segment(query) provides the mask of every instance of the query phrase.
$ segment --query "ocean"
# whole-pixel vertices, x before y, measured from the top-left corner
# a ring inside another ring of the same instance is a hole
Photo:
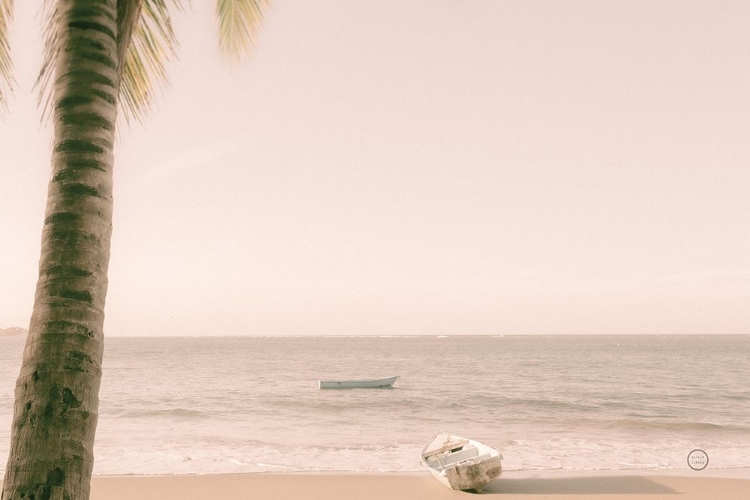
[[[420,450],[435,432],[444,431],[479,440],[502,451],[506,470],[562,470],[688,469],[687,455],[697,448],[709,455],[709,469],[750,468],[750,336],[695,335],[603,336],[505,336],[488,336],[107,338],[94,469],[96,475],[324,471],[418,471]],[[24,338],[0,338],[0,471],[7,461],[14,384],[19,371]],[[390,377],[400,375],[393,389],[318,390],[318,379]]]

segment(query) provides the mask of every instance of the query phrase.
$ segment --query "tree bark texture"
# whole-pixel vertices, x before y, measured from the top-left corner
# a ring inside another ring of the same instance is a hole
[[[10,453],[3,484],[2,500],[88,500],[93,461],[93,444],[98,415],[98,398],[103,350],[103,326],[112,221],[112,176],[118,78],[117,29],[117,0],[63,0],[58,3],[57,31],[59,51],[54,83],[54,137],[51,174],[43,232],[37,289],[21,371],[16,387]]]

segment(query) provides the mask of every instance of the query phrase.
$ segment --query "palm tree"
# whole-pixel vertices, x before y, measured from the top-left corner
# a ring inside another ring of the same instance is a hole
[[[150,104],[152,80],[164,79],[164,63],[174,52],[175,42],[169,15],[170,8],[181,8],[180,0],[46,0],[45,58],[38,82],[46,98],[45,113],[52,119],[54,128],[51,175],[43,230],[38,284],[21,371],[16,387],[10,451],[3,484],[2,499],[88,499],[92,469],[103,347],[103,325],[112,220],[113,148],[118,107],[121,103],[128,116],[140,117]],[[265,0],[216,0],[216,10],[219,20],[220,46],[231,55],[250,45]],[[0,0],[0,107],[4,106],[8,90],[12,86],[7,31],[14,0]]]

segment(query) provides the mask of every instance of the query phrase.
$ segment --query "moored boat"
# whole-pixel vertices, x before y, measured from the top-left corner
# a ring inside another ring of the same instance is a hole
[[[342,389],[365,388],[387,388],[392,387],[394,383],[400,376],[393,376],[391,377],[376,379],[362,379],[340,380],[319,380],[319,389]]]
[[[502,456],[498,450],[473,440],[445,433],[438,433],[427,443],[421,454],[421,462],[428,468],[435,478],[447,487],[457,490],[473,490],[479,493],[485,485],[502,475]]]

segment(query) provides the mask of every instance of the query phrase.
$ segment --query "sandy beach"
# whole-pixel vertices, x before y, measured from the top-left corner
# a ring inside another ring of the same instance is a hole
[[[468,497],[473,494],[449,490],[433,479],[427,472],[416,473],[324,473],[185,475],[161,476],[95,476],[92,482],[91,500],[129,500],[135,498],[142,500],[203,500],[219,498],[285,500],[299,499],[318,500],[398,500],[426,500]],[[690,474],[681,475],[658,472],[583,472],[572,474],[568,472],[542,471],[508,472],[485,488],[481,497],[511,499],[531,499],[582,498],[608,500],[664,500],[671,497],[683,500],[735,500],[746,499],[750,488],[750,470],[734,470],[712,475]]]

